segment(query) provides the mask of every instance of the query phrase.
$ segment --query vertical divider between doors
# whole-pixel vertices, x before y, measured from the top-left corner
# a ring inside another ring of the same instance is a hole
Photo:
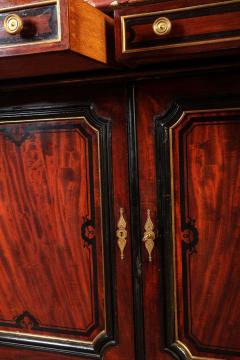
[[[128,156],[129,178],[130,202],[131,226],[132,261],[133,283],[133,293],[134,315],[135,345],[135,350],[136,360],[145,360],[144,326],[143,299],[142,263],[141,246],[141,230],[140,207],[139,189],[138,166],[138,154],[137,131],[136,106],[135,101],[135,84],[132,83],[128,85],[127,93],[128,91]]]

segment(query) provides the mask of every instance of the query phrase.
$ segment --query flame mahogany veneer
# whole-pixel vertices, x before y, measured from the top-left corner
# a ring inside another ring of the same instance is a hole
[[[46,2],[40,6],[38,0],[32,0],[27,4],[25,0],[0,0],[0,286],[0,360],[217,360],[240,360],[239,260],[240,174],[239,168],[240,148],[240,62],[235,56],[239,50],[239,1],[225,1],[221,4],[207,0],[171,0],[143,6],[127,6],[115,12],[116,49],[122,68],[107,70],[112,60],[111,46],[112,18],[82,1],[60,0],[60,18],[54,1]],[[171,14],[174,30],[164,39],[152,38],[152,22],[156,20],[158,10]],[[4,16],[15,11],[23,18],[23,33],[11,36],[3,28]],[[127,46],[132,49],[148,48],[143,51],[121,54],[120,16],[141,14],[126,21]],[[190,38],[203,39],[222,39],[231,33],[234,40],[185,47]],[[121,236],[127,238],[122,258],[118,241]],[[164,49],[148,49],[155,44],[170,45]],[[150,262],[148,251],[153,237],[154,243]],[[199,5],[198,9],[178,10]],[[43,78],[31,76],[49,74]],[[171,47],[175,43],[183,46]]]

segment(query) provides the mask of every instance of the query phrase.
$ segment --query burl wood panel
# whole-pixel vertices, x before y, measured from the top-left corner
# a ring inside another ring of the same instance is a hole
[[[240,311],[239,307],[240,295],[239,285],[240,273],[239,257],[240,253],[239,239],[240,229],[239,222],[240,210],[239,206],[240,200],[239,190],[240,182],[239,160],[240,154],[239,132],[240,128],[240,111],[208,112],[201,114],[186,115],[178,126],[173,131],[173,169],[174,193],[175,233],[174,240],[176,255],[176,260],[177,328],[179,340],[186,344],[193,354],[211,357],[220,357],[233,355],[240,356],[239,340],[240,336]]]
[[[52,336],[92,340],[104,327],[103,276],[100,201],[98,138],[96,133],[83,119],[45,122],[41,121],[34,124],[0,125],[0,178],[0,248],[1,258],[0,275],[1,279],[0,290],[2,295],[0,301],[0,330],[18,331],[30,334],[47,334]],[[91,220],[89,237],[88,242],[82,235],[84,221]]]

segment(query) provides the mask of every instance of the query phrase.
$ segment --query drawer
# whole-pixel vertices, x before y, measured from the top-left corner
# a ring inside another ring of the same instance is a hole
[[[46,4],[34,5],[36,4],[21,7],[20,9],[16,8],[10,9],[9,8],[5,9],[0,12],[0,47],[20,45],[19,44],[43,43],[47,41],[59,41],[61,35],[60,20],[59,13],[60,15],[59,7],[57,2],[51,2]]]
[[[0,47],[11,47],[26,44],[34,44],[39,43],[60,41],[61,37],[60,16],[60,11],[59,4],[55,1],[44,3],[38,5],[32,4],[19,7],[7,8],[0,10]]]
[[[198,54],[202,55],[211,52],[215,52],[228,49],[239,48],[240,42],[240,0],[231,0],[227,1],[201,4],[195,2],[190,6],[182,6],[182,2],[175,2],[169,6],[170,2],[132,10],[128,13],[120,10],[115,12],[116,24],[117,52],[117,58],[120,60],[132,60],[137,63],[146,62],[147,58],[153,58],[157,61],[163,61],[169,59],[184,57]]]
[[[70,2],[63,0],[26,1],[22,0],[18,1],[15,0],[10,2],[4,0],[0,7],[0,57],[41,53],[49,51],[62,50],[68,47],[69,29],[69,24],[68,9]]]
[[[8,1],[4,0],[0,1],[0,79],[34,76],[73,72],[93,70],[105,67],[111,65],[114,51],[110,52],[112,46],[114,50],[114,24],[112,19],[99,10],[83,2],[74,0],[55,0],[35,1],[14,0]]]

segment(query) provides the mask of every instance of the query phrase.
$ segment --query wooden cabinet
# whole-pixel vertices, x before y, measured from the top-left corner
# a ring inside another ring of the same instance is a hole
[[[235,56],[239,51],[239,0],[217,1],[168,1],[136,7],[125,7],[115,11],[116,49],[118,68],[101,70],[103,61],[95,53],[98,36],[102,39],[98,49],[111,49],[107,39],[114,22],[108,16],[84,3],[71,1],[29,2],[12,0],[11,5],[22,19],[47,27],[48,46],[64,46],[54,41],[56,32],[42,17],[52,12],[53,25],[60,24],[56,31],[65,31],[67,46],[61,50],[64,60],[55,67],[52,58],[54,50],[59,57],[60,48],[50,51],[36,38],[30,48],[21,34],[7,35],[1,25],[12,12],[0,8],[0,55],[3,66],[0,89],[0,360],[75,360],[82,359],[123,360],[220,359],[236,360],[239,356],[240,316],[238,306],[240,269],[239,264],[239,178],[240,88],[239,61]],[[171,20],[172,31],[161,38],[153,32],[153,25],[160,17]],[[36,70],[36,75],[50,74],[43,78],[31,78],[35,67],[26,67],[36,55],[45,59]],[[58,6],[69,14],[66,21],[57,15]],[[18,67],[11,69],[8,62],[13,58]],[[125,38],[125,46],[137,50],[122,52]],[[1,41],[8,43],[7,49],[1,51]],[[92,66],[97,72],[84,72]],[[72,54],[77,61],[71,66]],[[40,29],[37,36],[43,36]],[[77,70],[81,72],[68,75]]]

